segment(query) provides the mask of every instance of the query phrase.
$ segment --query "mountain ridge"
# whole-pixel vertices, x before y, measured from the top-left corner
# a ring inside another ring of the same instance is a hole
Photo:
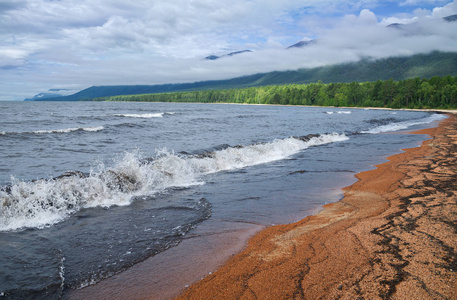
[[[395,79],[400,80],[417,77],[430,78],[434,76],[457,75],[457,52],[441,52],[435,51],[428,54],[418,54],[411,56],[393,57],[375,60],[366,58],[356,62],[314,68],[285,71],[277,71],[262,73],[222,80],[203,81],[188,83],[153,85],[124,85],[102,86],[93,86],[71,95],[51,98],[41,98],[33,101],[74,101],[111,96],[136,94],[159,93],[219,89],[225,89],[288,84],[303,84],[315,82],[332,83],[340,82],[345,83],[356,81],[360,82]]]
[[[249,53],[253,51],[251,50],[242,50],[238,51],[230,52],[230,53],[219,56],[215,55],[210,55],[204,58],[206,60],[217,60],[226,57],[230,57],[236,55],[245,53]]]

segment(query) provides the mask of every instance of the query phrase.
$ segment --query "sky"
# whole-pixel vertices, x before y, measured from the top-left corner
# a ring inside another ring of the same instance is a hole
[[[96,85],[163,84],[225,79],[262,72],[292,70],[355,61],[365,58],[373,59],[430,52],[436,50],[457,52],[457,22],[445,22],[442,18],[457,13],[457,1],[441,0],[359,0],[355,1],[337,0],[172,0],[0,0],[0,100],[22,100],[50,90],[58,90],[65,95]],[[210,55],[221,55],[240,50],[253,51],[212,61],[203,59]],[[314,39],[318,41],[303,48],[285,49],[300,41]],[[386,26],[393,23],[408,24],[402,30]]]

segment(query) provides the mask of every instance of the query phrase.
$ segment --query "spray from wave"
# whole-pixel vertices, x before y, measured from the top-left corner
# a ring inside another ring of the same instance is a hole
[[[42,228],[60,222],[80,209],[100,206],[105,207],[129,205],[135,196],[152,195],[162,192],[169,188],[184,187],[189,187],[193,185],[204,184],[202,177],[207,174],[237,169],[284,159],[305,149],[314,146],[348,140],[345,134],[334,134],[313,135],[280,139],[271,142],[244,146],[229,147],[221,150],[194,155],[178,155],[171,151],[163,150],[158,151],[154,157],[145,159],[137,152],[126,153],[122,159],[112,167],[108,168],[100,164],[97,171],[91,171],[88,175],[80,172],[68,172],[56,178],[47,180],[43,179],[31,182],[26,182],[13,179],[11,186],[5,187],[0,190],[0,231],[4,231],[35,227]]]

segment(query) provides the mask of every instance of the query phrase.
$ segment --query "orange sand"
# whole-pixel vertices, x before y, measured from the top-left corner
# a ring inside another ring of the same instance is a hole
[[[429,134],[433,137],[418,148],[408,149],[403,153],[390,157],[388,162],[378,166],[375,170],[357,174],[358,182],[345,189],[344,200],[326,206],[322,212],[293,224],[273,226],[262,231],[250,239],[245,250],[231,258],[220,269],[184,291],[177,299],[457,299],[457,124],[455,116],[451,116],[438,127],[420,132]]]

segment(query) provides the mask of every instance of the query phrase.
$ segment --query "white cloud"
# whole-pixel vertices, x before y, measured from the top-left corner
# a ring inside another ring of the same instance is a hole
[[[405,6],[411,6],[428,5],[426,4],[433,5],[440,5],[444,4],[448,2],[447,0],[407,0],[400,2],[400,5]]]
[[[3,68],[10,68],[16,66],[22,65],[28,55],[26,51],[19,49],[12,48],[8,48],[4,47],[6,48],[0,49],[0,66],[3,66]]]
[[[457,0],[454,1],[445,5],[441,7],[435,7],[432,9],[430,9],[419,7],[413,10],[413,13],[410,14],[404,13],[399,14],[385,18],[380,23],[386,26],[390,24],[396,23],[401,24],[412,24],[424,19],[441,19],[448,16],[452,15],[457,14]],[[407,3],[414,4],[418,4],[424,2],[428,2],[433,3],[436,1],[410,1]]]
[[[267,71],[294,69],[356,60],[362,57],[385,57],[391,55],[420,53],[438,49],[457,49],[455,24],[443,23],[420,25],[423,21],[436,19],[456,13],[456,2],[443,1],[443,7],[431,8],[412,7],[409,14],[392,14],[379,22],[374,12],[378,4],[397,3],[393,1],[367,0],[350,1],[336,0],[235,0],[231,1],[201,0],[152,1],[148,0],[125,1],[121,0],[69,0],[63,1],[25,0],[4,2],[0,1],[0,94],[0,100],[6,99],[16,92],[16,99],[26,93],[30,96],[54,87],[84,88],[92,85],[115,84],[152,84],[186,82],[213,79],[221,79]],[[206,61],[201,58],[211,54],[220,54],[249,48],[256,51],[214,61]],[[288,46],[305,37],[318,39],[318,43],[302,49],[283,50]],[[385,26],[391,23],[414,24],[408,34]],[[402,4],[414,5],[419,1],[406,1]]]
[[[448,4],[443,7],[435,7],[432,12],[432,16],[436,18],[441,18],[456,14],[457,14],[457,1],[455,0],[454,1]]]
[[[411,17],[407,16],[403,17],[399,16],[394,16],[396,17],[391,17],[385,18],[379,23],[385,26],[387,26],[393,24],[402,24],[406,25],[407,24],[411,24],[416,22],[420,19],[419,18],[415,16]]]
[[[367,9],[363,9],[358,16],[354,15],[346,15],[343,21],[343,23],[339,26],[349,27],[353,28],[351,27],[369,26],[375,24],[377,25],[377,19],[374,13],[371,11]]]

